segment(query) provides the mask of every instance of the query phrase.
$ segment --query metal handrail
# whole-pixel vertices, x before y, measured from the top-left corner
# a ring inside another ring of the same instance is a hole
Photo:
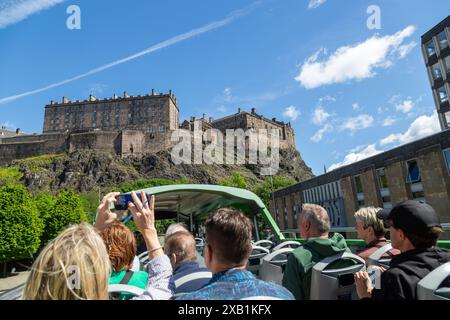
[[[356,233],[355,227],[332,227],[330,230],[330,232],[335,232],[344,233],[352,232]],[[300,233],[300,230],[298,229],[284,229],[286,230],[281,230],[282,233]],[[441,225],[443,230],[446,231],[450,231],[450,223],[442,223]]]

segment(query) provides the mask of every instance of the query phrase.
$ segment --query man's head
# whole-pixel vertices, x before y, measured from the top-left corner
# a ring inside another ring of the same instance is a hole
[[[189,232],[188,228],[187,228],[186,224],[182,223],[174,223],[168,226],[170,227],[167,228],[165,236],[166,238],[172,234],[176,233],[177,232],[183,231],[185,232]]]
[[[359,238],[363,240],[367,243],[369,243],[376,239],[384,237],[387,231],[384,227],[383,221],[377,217],[377,212],[383,209],[380,208],[370,207],[365,207],[358,210],[354,215],[356,223],[356,228],[355,228]]]
[[[330,229],[330,220],[326,210],[322,207],[318,205],[312,204],[304,204],[300,213],[298,217],[298,226],[300,230],[301,237],[305,239],[316,237],[327,237]]]
[[[165,254],[169,257],[174,270],[180,263],[187,261],[196,261],[196,245],[194,237],[190,233],[186,231],[179,231],[169,235],[169,236],[165,238],[164,246],[164,250]]]
[[[442,230],[437,214],[431,206],[421,201],[407,200],[398,204],[391,210],[381,210],[376,215],[385,222],[385,226],[390,228],[391,241],[393,247],[403,252],[412,249],[423,249],[435,246],[440,234]]]
[[[205,258],[205,265],[214,273],[238,267],[242,268],[246,266],[247,260],[252,250],[252,246],[251,242],[252,236],[252,224],[249,218],[236,209],[228,208],[221,208],[210,215],[206,221],[205,226],[206,231]]]

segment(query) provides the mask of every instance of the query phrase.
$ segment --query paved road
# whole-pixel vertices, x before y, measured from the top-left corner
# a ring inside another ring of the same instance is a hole
[[[6,278],[0,278],[0,293],[18,286],[26,282],[28,276],[30,272],[28,271],[24,271],[26,272],[18,272]]]

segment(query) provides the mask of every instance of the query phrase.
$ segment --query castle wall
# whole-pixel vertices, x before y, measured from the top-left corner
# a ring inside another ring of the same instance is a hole
[[[120,153],[121,149],[117,147],[116,139],[120,138],[119,136],[119,132],[115,131],[96,131],[90,132],[71,134],[69,140],[69,152],[81,149],[88,149],[97,150],[108,151],[112,153]]]
[[[215,120],[212,124],[213,127],[220,130],[225,134],[226,129],[242,129],[245,131],[249,129],[254,129],[257,131],[261,129],[267,130],[268,134],[268,144],[270,147],[271,141],[271,130],[274,129],[279,131],[279,145],[281,149],[285,149],[289,147],[295,147],[295,142],[293,130],[289,125],[277,123],[276,121],[271,121],[255,113],[240,112],[233,115],[221,119]]]
[[[8,164],[13,160],[31,157],[42,155],[44,147],[45,141],[36,141],[31,143],[8,143],[0,144],[0,166],[4,166]]]

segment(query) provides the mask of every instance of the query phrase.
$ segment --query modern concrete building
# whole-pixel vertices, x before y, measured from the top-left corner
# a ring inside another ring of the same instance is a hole
[[[297,228],[295,215],[301,210],[302,203],[314,203],[327,208],[333,227],[346,227],[356,225],[353,216],[356,210],[363,206],[374,206],[388,208],[399,202],[408,199],[423,200],[432,205],[439,214],[442,223],[450,223],[450,129],[434,135],[421,139],[349,165],[344,166],[314,178],[274,192],[271,197],[270,211],[281,230],[293,229]]]
[[[439,117],[439,119],[442,130],[447,130],[450,126],[450,105],[449,101],[450,91],[450,48],[449,44],[450,34],[450,15],[422,36],[422,49],[427,71],[431,85],[436,107]]]

